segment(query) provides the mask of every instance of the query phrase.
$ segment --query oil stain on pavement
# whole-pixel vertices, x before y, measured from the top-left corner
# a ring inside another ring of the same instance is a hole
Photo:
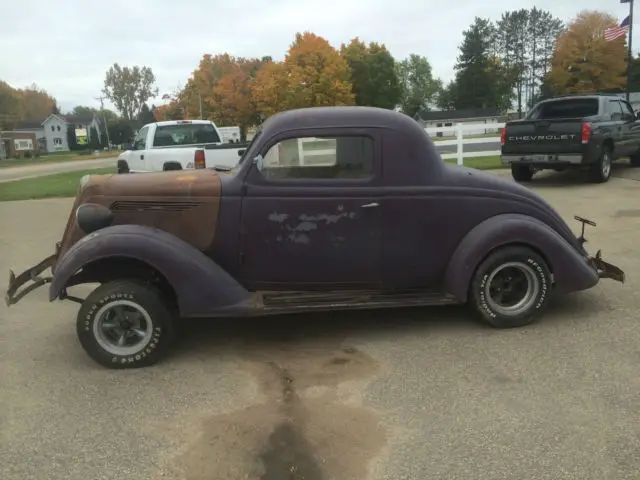
[[[266,480],[318,480],[367,478],[370,463],[380,454],[386,443],[386,434],[380,425],[376,412],[362,406],[357,394],[365,383],[371,380],[380,367],[376,362],[358,349],[343,345],[344,338],[323,338],[244,344],[238,351],[238,356],[257,381],[265,401],[248,408],[204,419],[199,426],[193,428],[183,451],[172,459],[160,478],[179,478],[187,480],[247,479]]]

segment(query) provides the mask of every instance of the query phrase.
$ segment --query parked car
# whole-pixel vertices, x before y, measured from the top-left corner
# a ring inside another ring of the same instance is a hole
[[[93,359],[106,367],[121,368],[149,365],[160,359],[169,345],[177,318],[246,316],[326,310],[418,306],[467,302],[483,320],[498,328],[518,327],[532,322],[547,305],[551,294],[591,289],[602,277],[624,281],[624,272],[595,255],[590,257],[584,247],[584,232],[577,238],[556,211],[535,193],[518,184],[481,171],[444,163],[426,132],[408,116],[383,109],[362,107],[325,107],[289,111],[270,117],[261,127],[240,163],[230,171],[202,170],[131,175],[85,175],[61,239],[52,255],[16,278],[12,272],[5,300],[11,305],[37,286],[50,282],[49,299],[70,299],[80,303],[76,330],[82,346]],[[323,141],[307,147],[322,153],[296,162],[288,156],[304,148],[283,148],[283,143],[312,143],[313,138]],[[68,287],[85,283],[101,283],[85,300],[68,295]],[[49,266],[53,277],[38,277]],[[333,145],[332,160],[327,151]]]
[[[629,156],[632,166],[640,166],[640,123],[630,104],[616,95],[593,94],[589,95],[565,96],[548,99],[537,103],[523,120],[508,121],[502,133],[501,161],[505,164],[510,164],[513,178],[517,181],[530,181],[535,172],[546,169],[562,170],[568,168],[588,168],[592,181],[605,183],[610,178],[612,161]]]
[[[177,120],[152,123],[145,125],[138,133],[131,144],[127,145],[117,160],[117,173],[157,172],[171,170],[181,170],[200,169],[208,167],[221,166],[231,168],[237,164],[247,146],[236,143],[231,144],[222,142],[222,137],[214,122],[206,120]]]

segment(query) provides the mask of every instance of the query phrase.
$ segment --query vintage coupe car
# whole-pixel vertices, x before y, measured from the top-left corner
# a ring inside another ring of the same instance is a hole
[[[50,282],[49,299],[69,299],[82,303],[77,317],[77,332],[81,345],[94,360],[106,367],[125,368],[149,365],[161,359],[172,338],[172,326],[178,318],[209,317],[234,317],[324,310],[413,306],[468,302],[484,320],[498,328],[527,325],[544,309],[551,294],[586,290],[605,277],[624,282],[624,272],[584,250],[584,223],[595,224],[582,218],[582,235],[577,237],[554,209],[528,188],[490,174],[444,163],[425,131],[414,120],[397,112],[365,107],[323,107],[288,111],[272,116],[262,126],[236,167],[121,175],[84,176],[63,235],[52,256],[16,277],[12,271],[5,301],[10,305],[38,286]],[[84,300],[68,295],[67,288],[83,283],[100,283]],[[50,266],[52,277],[39,276]]]

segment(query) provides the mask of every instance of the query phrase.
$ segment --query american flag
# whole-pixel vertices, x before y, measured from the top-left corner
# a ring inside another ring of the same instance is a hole
[[[625,35],[629,29],[630,25],[630,18],[628,15],[621,23],[619,26],[605,29],[604,34],[604,39],[607,41],[611,41],[616,39]]]

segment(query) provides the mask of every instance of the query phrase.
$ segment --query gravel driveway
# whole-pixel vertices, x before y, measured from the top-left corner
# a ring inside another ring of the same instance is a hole
[[[134,371],[111,371],[98,367],[86,356],[76,340],[74,317],[78,306],[68,302],[48,303],[44,288],[10,309],[0,305],[0,478],[4,480],[47,479],[216,479],[309,480],[545,479],[616,480],[640,478],[640,295],[636,295],[640,272],[640,184],[631,170],[617,169],[617,177],[602,185],[585,184],[577,174],[551,174],[534,181],[532,186],[568,219],[577,213],[599,223],[588,231],[589,249],[603,248],[605,259],[624,268],[629,278],[625,286],[606,280],[592,290],[555,300],[543,321],[529,327],[507,331],[494,331],[470,319],[460,307],[296,316],[246,320],[197,322],[189,325],[169,359],[155,367]],[[30,266],[49,253],[60,236],[71,200],[0,202],[0,275]]]

